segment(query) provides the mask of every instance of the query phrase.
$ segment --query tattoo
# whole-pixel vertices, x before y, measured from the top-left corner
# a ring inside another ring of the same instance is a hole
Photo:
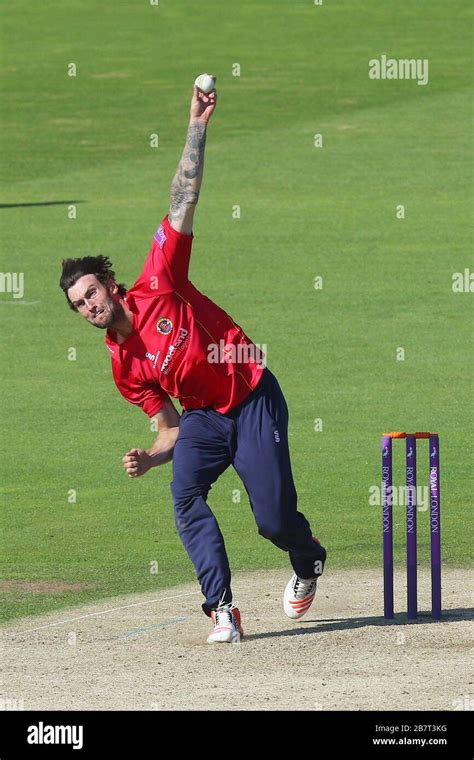
[[[206,139],[206,123],[194,123],[189,125],[185,147],[171,186],[170,209],[169,213],[170,221],[181,218],[189,205],[197,205],[203,172],[204,154]]]

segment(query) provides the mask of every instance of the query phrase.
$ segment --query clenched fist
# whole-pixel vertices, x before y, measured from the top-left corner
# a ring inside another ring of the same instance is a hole
[[[123,466],[130,478],[138,477],[146,473],[152,466],[152,460],[150,455],[143,449],[133,448],[123,457]]]

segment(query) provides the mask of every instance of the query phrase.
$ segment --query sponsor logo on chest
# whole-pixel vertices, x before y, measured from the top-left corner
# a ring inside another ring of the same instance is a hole
[[[172,362],[175,356],[177,351],[182,351],[184,348],[190,331],[180,327],[178,339],[174,343],[170,345],[160,367],[160,371],[167,375],[170,371]],[[154,353],[146,350],[145,358],[149,360],[153,363],[153,367],[155,369],[162,350],[158,350]]]
[[[172,362],[175,356],[177,351],[182,351],[187,340],[188,334],[188,329],[180,328],[178,337],[174,344],[170,345],[160,368],[161,372],[168,374],[170,370]]]

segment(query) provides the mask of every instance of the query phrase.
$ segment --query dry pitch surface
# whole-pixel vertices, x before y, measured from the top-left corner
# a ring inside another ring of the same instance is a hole
[[[20,700],[24,710],[81,709],[113,710],[118,709],[148,710],[175,709],[200,710],[236,709],[345,710],[464,709],[473,692],[469,663],[472,644],[470,580],[468,570],[443,570],[443,622],[432,623],[429,613],[429,576],[421,572],[419,597],[422,613],[416,624],[406,622],[405,580],[403,572],[396,576],[396,620],[388,623],[381,618],[381,571],[328,571],[321,581],[315,605],[301,621],[289,621],[281,609],[281,594],[290,575],[282,570],[236,574],[233,584],[235,598],[241,608],[246,636],[240,645],[207,645],[209,622],[199,609],[202,599],[197,583],[155,593],[135,595],[39,617],[27,618],[3,628],[4,698]]]

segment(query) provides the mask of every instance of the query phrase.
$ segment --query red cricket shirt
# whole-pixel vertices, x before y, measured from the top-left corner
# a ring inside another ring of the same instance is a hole
[[[241,402],[258,384],[264,368],[264,354],[246,335],[227,313],[196,289],[188,279],[189,262],[194,235],[185,235],[172,228],[166,215],[156,233],[141,275],[124,297],[133,315],[133,333],[121,344],[117,344],[115,331],[107,330],[106,344],[111,354],[113,376],[118,389],[127,400],[141,407],[150,418],[159,411],[168,395],[178,398],[184,410],[211,407],[224,414]]]

